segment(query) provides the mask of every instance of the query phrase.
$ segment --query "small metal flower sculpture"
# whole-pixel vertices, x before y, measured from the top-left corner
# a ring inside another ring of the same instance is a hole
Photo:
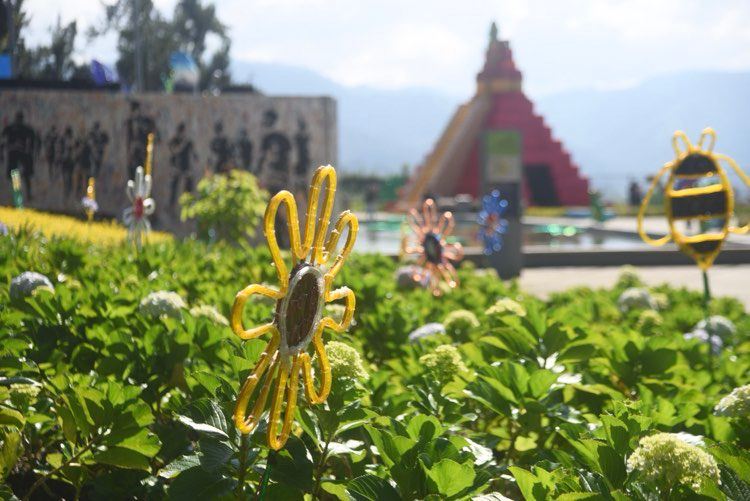
[[[144,170],[140,166],[136,169],[135,180],[129,180],[127,184],[126,193],[130,201],[132,202],[132,206],[125,209],[123,213],[123,222],[128,228],[128,236],[134,243],[139,251],[142,246],[142,236],[151,230],[151,226],[148,218],[155,210],[155,205],[154,200],[150,197],[152,182],[150,175],[144,175]]]
[[[95,185],[95,181],[93,177],[88,178],[88,185],[86,191],[86,195],[81,201],[82,206],[87,217],[89,224],[93,219],[94,215],[98,210],[98,203],[96,202]]]
[[[493,190],[490,195],[484,196],[482,202],[482,209],[478,215],[477,221],[480,226],[478,237],[483,242],[485,255],[490,255],[501,250],[503,243],[503,235],[506,233],[508,225],[507,220],[501,218],[508,206],[508,201],[501,197],[499,190]]]
[[[435,202],[431,199],[427,199],[423,204],[421,217],[416,209],[412,208],[407,219],[418,242],[416,246],[405,245],[404,250],[406,254],[418,254],[417,269],[413,277],[415,281],[420,282],[424,279],[428,279],[430,288],[434,296],[441,295],[440,283],[442,279],[451,288],[457,287],[459,282],[456,270],[450,261],[457,261],[463,258],[463,249],[460,243],[447,243],[446,239],[451,233],[455,225],[455,221],[451,212],[445,212],[438,218]]]
[[[326,400],[331,388],[331,371],[323,340],[323,331],[327,328],[337,332],[344,332],[352,322],[355,306],[355,294],[346,286],[331,291],[333,282],[351,251],[358,233],[358,219],[348,210],[340,214],[332,231],[328,232],[336,188],[336,172],[332,166],[317,168],[309,189],[307,214],[303,240],[301,236],[296,200],[288,190],[280,191],[269,201],[264,218],[264,232],[279,280],[279,289],[257,284],[250,285],[237,293],[231,312],[230,324],[234,333],[245,341],[270,333],[270,340],[240,391],[234,411],[234,423],[242,433],[249,434],[257,427],[270,393],[272,394],[268,421],[267,442],[270,448],[277,450],[283,447],[290,434],[296,406],[299,377],[302,372],[306,398],[310,404],[320,404]],[[277,300],[273,320],[265,324],[248,329],[243,326],[242,315],[245,304],[254,293]],[[276,213],[285,204],[293,266],[290,271],[282,256],[275,229]],[[341,299],[345,299],[345,310],[340,322],[324,315],[324,304]],[[314,379],[310,346],[317,360],[319,384],[317,389]],[[339,250],[338,244],[343,232],[347,231],[346,241]],[[279,434],[283,401],[287,402]],[[254,402],[248,414],[252,396]],[[319,211],[319,198],[323,208]]]

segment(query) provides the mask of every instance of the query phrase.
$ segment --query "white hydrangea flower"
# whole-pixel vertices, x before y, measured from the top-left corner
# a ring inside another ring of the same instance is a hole
[[[642,283],[637,268],[631,265],[623,265],[620,269],[617,281],[617,285],[621,287],[636,287]]]
[[[134,180],[129,180],[127,184],[126,191],[128,198],[132,203],[132,206],[125,209],[123,213],[123,222],[128,228],[128,236],[135,244],[140,251],[142,244],[142,235],[150,231],[151,227],[148,217],[154,212],[155,208],[154,200],[150,196],[151,192],[152,180],[150,175],[144,175],[143,167],[137,167]]]
[[[709,479],[719,483],[720,474],[716,460],[708,452],[688,442],[696,437],[686,434],[664,433],[658,433],[651,436],[641,438],[639,445],[627,461],[628,471],[639,471],[644,478],[654,483],[662,489],[669,490],[678,483],[687,485],[694,489],[699,488],[703,479]]]
[[[733,322],[725,317],[718,315],[714,315],[697,323],[693,330],[704,330],[723,339],[730,337],[736,333],[736,328]]]
[[[486,310],[485,314],[489,316],[500,316],[510,314],[523,317],[527,314],[525,307],[513,299],[507,298],[502,298],[494,302],[496,303]]]
[[[32,295],[37,288],[42,288],[51,292],[54,293],[54,287],[51,281],[44,275],[37,272],[30,271],[26,271],[11,280],[10,289],[10,295],[11,299],[18,299]]]
[[[164,316],[172,318],[181,318],[183,310],[187,308],[187,305],[180,295],[171,291],[157,291],[149,294],[140,301],[139,310],[142,314],[153,317],[159,317]]]
[[[451,381],[454,377],[467,372],[468,370],[461,357],[459,350],[454,345],[440,345],[431,352],[420,357],[419,362],[424,367],[430,372],[439,383],[445,384]]]
[[[326,353],[332,370],[332,374],[336,377],[355,379],[364,379],[368,377],[368,373],[364,366],[362,359],[358,351],[354,348],[344,343],[336,341],[332,341],[326,344]]]
[[[663,321],[662,317],[657,311],[653,310],[645,310],[640,313],[637,321],[637,325],[638,329],[644,330],[648,330],[662,325]]]
[[[668,296],[664,293],[654,292],[656,293],[651,294],[652,299],[655,309],[662,311],[667,309],[669,306],[669,300]]]
[[[464,336],[476,328],[480,327],[480,323],[475,314],[468,310],[461,309],[453,311],[447,315],[443,322],[443,324],[447,332],[453,335]]]
[[[747,418],[750,414],[750,384],[733,389],[730,394],[723,397],[715,407],[714,412],[716,415],[736,418]]]
[[[424,325],[418,328],[411,332],[408,336],[409,341],[412,343],[416,342],[423,338],[447,333],[444,325],[440,323],[432,322]]]
[[[203,317],[207,318],[217,324],[228,326],[229,322],[227,318],[218,311],[215,307],[208,305],[201,305],[190,308],[190,314],[194,317]]]
[[[655,309],[655,304],[651,295],[647,289],[641,288],[631,287],[622,292],[617,302],[620,310],[624,313],[634,309]]]
[[[723,346],[723,342],[721,338],[717,335],[711,335],[705,330],[699,329],[684,334],[683,337],[686,340],[696,339],[704,343],[710,342],[712,353],[719,354],[722,350]]]

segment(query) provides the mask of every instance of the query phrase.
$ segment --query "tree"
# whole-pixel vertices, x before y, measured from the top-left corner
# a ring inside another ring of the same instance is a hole
[[[31,60],[31,74],[36,78],[41,78],[59,80],[68,80],[79,69],[73,59],[77,31],[77,22],[73,21],[63,26],[58,15],[56,26],[50,27],[51,41],[49,46],[41,46],[33,50],[33,56]]]
[[[136,82],[136,52],[139,35],[142,49],[143,90],[161,90],[168,75],[170,53],[180,50],[191,54],[200,70],[201,89],[207,88],[211,82],[211,76],[219,70],[223,84],[228,80],[229,53],[230,43],[226,33],[227,29],[218,19],[214,5],[203,5],[201,0],[180,0],[177,4],[171,21],[162,16],[154,7],[152,0],[117,0],[113,3],[105,6],[105,21],[102,27],[90,30],[90,36],[97,36],[113,31],[118,33],[118,60],[116,64],[121,80],[132,85]],[[219,37],[221,44],[217,51],[207,56],[207,40],[210,35]]]

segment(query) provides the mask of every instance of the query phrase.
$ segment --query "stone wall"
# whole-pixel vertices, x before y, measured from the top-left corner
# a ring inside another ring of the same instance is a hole
[[[153,221],[155,227],[184,233],[187,227],[179,218],[179,195],[193,186],[208,172],[223,172],[237,167],[257,174],[262,185],[273,192],[283,188],[305,193],[313,169],[322,164],[337,164],[336,103],[328,97],[273,97],[250,94],[203,96],[151,94],[131,95],[98,92],[2,90],[0,94],[0,165],[3,171],[0,186],[0,205],[11,205],[9,170],[19,168],[23,176],[25,206],[81,215],[80,203],[89,176],[95,176],[100,215],[119,218],[128,203],[124,188],[137,166],[145,161],[145,137],[154,131],[153,195],[157,208]]]

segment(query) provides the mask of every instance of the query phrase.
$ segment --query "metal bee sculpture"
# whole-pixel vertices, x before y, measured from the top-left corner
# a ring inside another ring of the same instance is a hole
[[[707,272],[719,253],[729,233],[745,234],[750,230],[750,225],[731,227],[730,222],[734,212],[734,194],[726,172],[719,162],[724,161],[734,170],[746,185],[750,186],[750,179],[733,159],[713,151],[717,136],[712,128],[707,128],[702,131],[698,144],[693,145],[683,131],[674,132],[672,142],[675,153],[675,159],[665,164],[654,178],[640,208],[638,216],[638,230],[642,239],[650,245],[661,246],[673,239],[681,251],[693,258],[702,272],[704,291],[703,305],[705,318],[709,317],[711,295]],[[650,200],[662,177],[669,173],[665,187],[664,203],[669,226],[669,234],[654,240],[644,230],[643,219]],[[707,350],[707,367],[713,378],[712,349]],[[693,224],[697,231],[692,234]]]
[[[493,190],[490,195],[484,196],[482,202],[482,210],[478,213],[477,221],[480,227],[478,238],[484,245],[483,251],[486,256],[498,252],[502,249],[503,241],[503,235],[507,232],[508,224],[507,220],[502,218],[508,207],[508,201],[501,196],[499,190]]]
[[[704,272],[712,265],[729,233],[747,234],[750,224],[739,228],[729,226],[734,210],[734,193],[725,171],[719,162],[724,161],[737,173],[744,183],[750,186],[750,179],[733,159],[713,151],[717,136],[713,129],[705,128],[697,144],[692,144],[684,132],[678,131],[673,135],[672,142],[675,153],[675,159],[665,164],[654,178],[650,187],[642,202],[638,216],[638,231],[643,241],[654,246],[661,246],[673,240],[682,252],[690,256]],[[662,177],[668,173],[665,189],[665,208],[670,230],[668,235],[653,240],[644,230],[643,219],[650,200]],[[679,222],[694,223],[702,230],[689,236],[679,227]],[[715,231],[704,231],[711,222],[717,223]]]

